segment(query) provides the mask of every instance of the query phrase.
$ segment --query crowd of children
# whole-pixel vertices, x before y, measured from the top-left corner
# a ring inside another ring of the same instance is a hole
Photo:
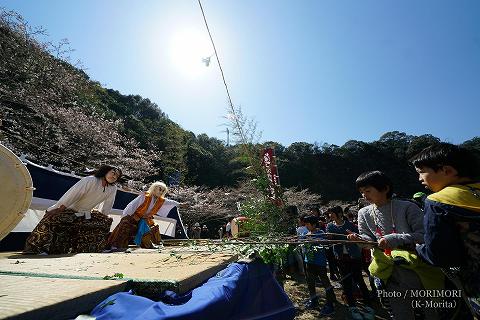
[[[415,193],[413,202],[394,198],[394,185],[383,171],[364,172],[354,181],[366,204],[359,200],[357,217],[349,208],[334,206],[326,208],[323,213],[315,207],[309,213],[299,216],[299,225],[296,231],[298,237],[334,241],[321,244],[306,244],[293,254],[305,277],[310,297],[305,307],[317,309],[319,302],[316,287],[318,278],[325,290],[326,302],[321,309],[321,316],[334,314],[337,301],[331,281],[339,281],[352,319],[363,319],[372,315],[370,306],[377,297],[393,319],[472,319],[480,316],[480,165],[477,157],[464,148],[447,143],[438,143],[425,149],[411,159],[422,184],[433,193],[428,196],[421,192]],[[161,182],[154,183],[148,191],[140,195],[126,207],[122,221],[108,240],[108,235],[112,219],[106,216],[112,207],[116,192],[115,182],[122,176],[121,170],[111,166],[102,166],[94,174],[79,181],[53,206],[48,209],[45,216],[26,241],[25,253],[49,254],[87,252],[100,252],[107,246],[109,250],[126,247],[131,236],[138,234],[138,244],[145,243],[144,238],[155,230],[152,216],[166,216],[170,208],[182,204],[165,198],[167,187]],[[234,232],[241,234],[237,222],[245,218],[239,217],[228,222],[218,233],[220,238],[235,236]],[[191,238],[212,238],[207,226],[197,222],[188,231]],[[358,286],[365,307],[361,313],[358,307],[354,290]],[[364,281],[362,270],[370,277],[370,292]],[[159,241],[152,236],[148,242]],[[147,228],[140,234],[142,224]],[[91,211],[100,204],[100,208]]]
[[[359,210],[356,218],[348,206],[345,211],[339,206],[327,207],[322,214],[315,209],[299,217],[297,236],[317,239],[342,240],[333,245],[305,245],[301,253],[304,258],[306,280],[310,297],[306,304],[306,308],[317,308],[319,299],[315,288],[318,278],[326,294],[326,303],[320,309],[320,316],[331,315],[335,310],[336,299],[331,280],[339,280],[352,319],[363,319],[368,317],[357,308],[355,290],[358,286],[364,305],[370,306],[377,299],[393,319],[472,319],[479,316],[480,286],[480,198],[480,165],[476,157],[464,148],[446,143],[440,143],[428,147],[410,160],[418,173],[420,182],[433,193],[428,196],[422,192],[415,193],[413,201],[405,201],[394,197],[393,183],[382,171],[363,172],[356,180],[356,188],[368,204]],[[371,293],[363,279],[362,268],[371,277]],[[360,244],[363,240],[368,246]]]

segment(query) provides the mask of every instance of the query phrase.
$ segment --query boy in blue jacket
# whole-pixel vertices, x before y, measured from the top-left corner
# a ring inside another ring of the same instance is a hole
[[[425,199],[424,216],[425,242],[416,248],[417,254],[430,264],[445,268],[455,268],[459,270],[457,274],[464,291],[470,302],[479,301],[480,293],[480,165],[474,155],[466,149],[447,143],[440,143],[428,147],[411,159],[419,175],[419,179],[425,187],[435,192]]]
[[[336,298],[331,284],[328,277],[326,268],[327,262],[324,249],[320,246],[307,244],[305,250],[305,263],[307,284],[310,295],[310,299],[307,303],[306,308],[315,308],[318,304],[318,298],[316,294],[315,284],[317,279],[320,278],[323,287],[325,288],[327,301],[321,310],[321,315],[330,315],[334,313],[334,302],[336,302]],[[308,216],[303,219],[305,224],[310,233],[306,234],[311,236],[307,239],[325,239],[323,235],[324,233],[319,227],[318,217],[312,216]]]
[[[339,244],[333,245],[333,249],[342,277],[342,286],[352,317],[359,312],[356,305],[353,293],[353,283],[359,284],[358,285],[365,301],[368,305],[370,301],[370,294],[362,276],[361,255],[361,249],[357,244],[354,243],[350,244]],[[358,233],[358,227],[343,217],[343,209],[339,206],[328,207],[326,211],[332,221],[326,227],[327,233],[336,234],[331,236],[332,239],[345,240],[347,235],[353,232]],[[342,238],[341,234],[345,235]]]

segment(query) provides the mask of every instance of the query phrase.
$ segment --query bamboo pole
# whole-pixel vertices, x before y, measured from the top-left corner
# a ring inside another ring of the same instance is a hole
[[[305,240],[294,241],[290,240],[286,240],[260,241],[243,240],[239,239],[227,241],[214,240],[204,239],[167,239],[162,241],[164,245],[186,244],[193,243],[200,245],[238,245],[259,244],[263,244],[267,245],[272,244],[290,244],[294,245],[307,244],[332,244],[330,245],[339,244],[360,244],[367,245],[376,246],[379,244],[375,241],[357,240],[327,240],[323,239]]]

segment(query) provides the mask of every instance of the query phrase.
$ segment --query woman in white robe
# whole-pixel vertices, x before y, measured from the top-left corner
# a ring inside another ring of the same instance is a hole
[[[93,175],[82,178],[63,195],[56,204],[46,210],[46,214],[27,239],[24,253],[35,253],[60,254],[86,252],[102,252],[107,239],[112,221],[108,216],[113,206],[117,189],[115,183],[122,175],[121,170],[115,167],[105,165],[100,167]]]

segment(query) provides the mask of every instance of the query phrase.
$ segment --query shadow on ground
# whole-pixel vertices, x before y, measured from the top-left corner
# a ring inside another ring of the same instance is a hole
[[[338,302],[335,306],[335,312],[332,316],[320,317],[320,309],[325,302],[325,290],[317,284],[317,293],[319,296],[319,302],[320,308],[311,310],[304,307],[305,302],[308,300],[309,296],[305,278],[295,273],[293,276],[287,276],[284,286],[285,291],[297,309],[297,314],[294,320],[310,320],[322,318],[323,319],[331,319],[340,320],[351,319],[348,309],[348,307],[342,299],[342,288],[336,288],[334,290]],[[375,319],[388,319],[388,315],[386,311],[378,302],[374,302],[372,307],[375,311]],[[358,303],[358,307],[362,308],[363,304],[360,299]],[[331,284],[336,284],[336,287],[340,286],[335,282]],[[368,282],[366,278],[367,287],[368,286]]]

